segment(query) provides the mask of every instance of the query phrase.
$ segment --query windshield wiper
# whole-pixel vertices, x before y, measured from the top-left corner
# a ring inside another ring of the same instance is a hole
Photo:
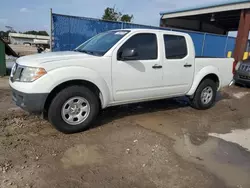
[[[101,54],[97,52],[85,50],[75,50],[73,51],[80,52],[88,54],[97,56],[101,56]]]
[[[75,51],[84,53],[91,54],[92,54],[93,56],[94,52],[85,50],[73,50]]]
[[[84,50],[80,50],[76,49],[72,51],[79,52],[88,53],[88,51]]]

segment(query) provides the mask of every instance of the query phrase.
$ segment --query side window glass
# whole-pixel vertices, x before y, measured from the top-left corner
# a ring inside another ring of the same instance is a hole
[[[187,54],[187,46],[185,38],[186,37],[174,35],[164,35],[165,53],[165,57],[168,59],[180,59],[184,58]]]
[[[140,33],[142,34],[137,34],[128,39],[121,47],[118,51],[118,53],[117,55],[119,60],[124,49],[136,49],[137,53],[138,51],[138,56],[137,60],[148,60],[157,59],[158,54],[157,45],[157,38],[155,34],[149,33]]]

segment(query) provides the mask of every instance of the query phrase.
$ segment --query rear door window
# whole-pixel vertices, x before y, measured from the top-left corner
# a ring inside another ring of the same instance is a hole
[[[188,53],[187,48],[187,44],[184,36],[172,35],[164,35],[165,53],[165,57],[168,59],[182,59],[187,56]]]

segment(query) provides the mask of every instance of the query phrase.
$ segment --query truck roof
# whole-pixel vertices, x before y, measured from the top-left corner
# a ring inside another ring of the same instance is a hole
[[[113,31],[128,31],[135,32],[139,31],[144,32],[162,32],[170,34],[182,35],[184,36],[189,34],[182,32],[171,31],[162,29],[152,29],[148,28],[148,29],[129,28],[130,29],[118,29]]]

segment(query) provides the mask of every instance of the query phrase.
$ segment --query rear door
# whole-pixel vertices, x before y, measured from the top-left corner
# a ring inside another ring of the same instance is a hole
[[[165,87],[166,91],[169,95],[182,95],[187,93],[191,87],[193,81],[194,67],[194,52],[193,43],[191,38],[176,34],[163,34],[164,46],[165,52],[164,50],[163,65],[163,86]]]
[[[161,41],[159,41],[159,33],[155,32],[143,32],[139,31],[141,32],[134,33],[122,44],[113,52],[112,59],[112,70],[113,92],[115,101],[129,101],[145,99],[150,98],[158,97],[160,92],[158,91],[162,89],[162,80],[163,72],[161,58],[161,54],[158,46]],[[138,57],[133,60],[123,60],[120,58],[121,54],[124,49],[135,49],[138,53]]]

